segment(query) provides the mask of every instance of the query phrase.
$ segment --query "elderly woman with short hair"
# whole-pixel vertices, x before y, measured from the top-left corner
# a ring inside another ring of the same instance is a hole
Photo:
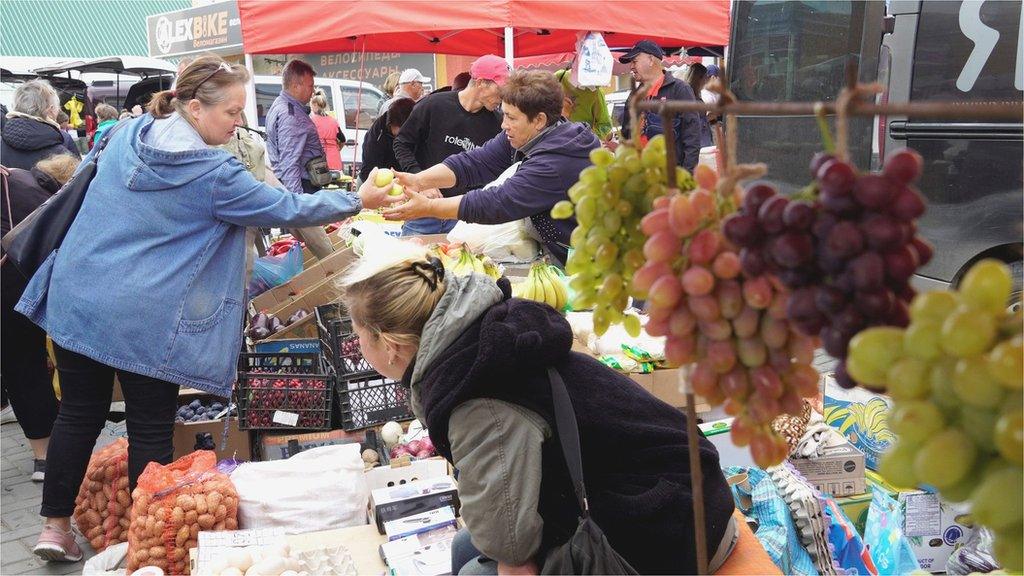
[[[64,139],[56,119],[60,109],[60,101],[57,93],[48,82],[41,80],[33,80],[22,84],[15,90],[13,101],[13,110],[7,114],[0,137],[0,156],[5,167],[29,170],[39,161],[55,154],[68,154],[69,150],[64,145]]]

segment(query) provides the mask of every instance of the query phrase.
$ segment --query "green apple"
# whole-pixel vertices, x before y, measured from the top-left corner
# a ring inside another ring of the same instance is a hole
[[[380,187],[386,187],[393,181],[394,177],[394,173],[392,170],[385,168],[377,170],[376,175],[374,181],[375,186]]]
[[[404,195],[404,187],[400,184],[398,182],[394,182],[391,188],[388,193],[389,196],[400,196]]]

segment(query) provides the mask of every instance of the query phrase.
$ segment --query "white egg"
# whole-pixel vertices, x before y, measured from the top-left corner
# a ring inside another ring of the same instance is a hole
[[[254,565],[252,569],[262,576],[278,576],[288,569],[288,563],[286,559],[280,556],[265,556],[259,563]]]
[[[219,573],[220,576],[243,576],[243,572],[236,567],[230,566],[224,570]]]
[[[287,570],[284,572],[282,572],[280,576],[298,576],[298,572],[297,572],[293,570]]]
[[[209,564],[207,571],[209,574],[218,575],[222,574],[225,570],[231,566],[229,562],[227,556],[218,558]]]

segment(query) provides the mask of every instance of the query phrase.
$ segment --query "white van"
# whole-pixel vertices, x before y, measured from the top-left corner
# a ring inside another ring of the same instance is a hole
[[[375,119],[381,104],[385,98],[383,92],[371,84],[348,80],[315,77],[315,86],[324,90],[328,100],[329,107],[350,144],[342,147],[341,154],[345,172],[350,173],[352,166],[361,164],[361,145],[363,138]],[[266,130],[266,115],[271,105],[282,90],[281,76],[254,76],[256,122],[261,130]],[[355,144],[358,132],[358,144]]]

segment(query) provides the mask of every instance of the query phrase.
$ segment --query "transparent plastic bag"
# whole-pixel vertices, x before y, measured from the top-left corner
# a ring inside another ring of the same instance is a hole
[[[999,569],[1000,567],[993,554],[993,536],[989,528],[979,527],[969,537],[957,546],[949,557],[946,564],[946,573],[955,576],[964,576],[974,573],[988,573]]]

